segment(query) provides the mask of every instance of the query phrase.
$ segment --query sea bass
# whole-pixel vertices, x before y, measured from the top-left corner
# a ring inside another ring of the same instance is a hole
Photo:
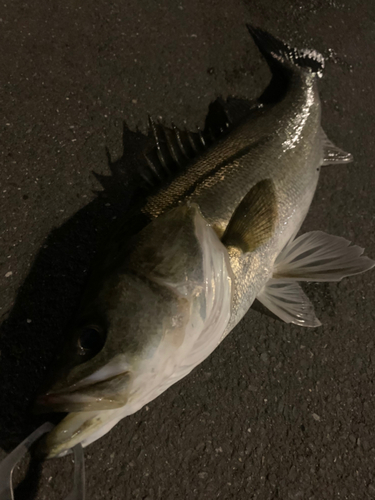
[[[95,264],[60,362],[62,366],[54,384],[37,402],[46,411],[69,412],[43,442],[43,451],[49,457],[62,456],[78,443],[86,446],[105,434],[122,418],[137,411],[187,374],[209,356],[246,313],[256,298],[283,321],[309,327],[319,326],[313,307],[297,281],[335,281],[373,268],[375,262],[362,255],[363,249],[342,238],[316,231],[296,237],[312,202],[322,165],[349,162],[353,157],[331,144],[321,128],[321,110],[317,82],[323,71],[324,59],[317,51],[293,49],[264,31],[248,26],[250,33],[268,62],[275,78],[283,81],[276,103],[266,94],[248,115],[202,152],[166,186],[148,198],[141,215],[148,222],[138,226],[135,220],[125,222],[107,243]],[[179,158],[187,156],[187,145],[176,130],[172,139],[167,142],[169,155],[179,162]],[[156,132],[156,151],[159,164],[165,167],[165,156]],[[155,165],[148,157],[150,171],[157,172]],[[195,138],[188,137],[193,148]],[[205,143],[204,137],[200,136],[201,146]]]

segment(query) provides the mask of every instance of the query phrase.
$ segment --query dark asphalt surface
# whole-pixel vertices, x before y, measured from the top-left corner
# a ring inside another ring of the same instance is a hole
[[[105,145],[116,161],[122,154],[122,120],[133,130],[146,127],[148,114],[191,128],[203,124],[209,103],[219,96],[235,95],[251,99],[260,94],[270,80],[268,69],[247,33],[245,22],[256,24],[296,46],[319,49],[327,58],[326,72],[320,86],[323,105],[323,125],[330,139],[355,155],[352,165],[325,168],[303,230],[317,229],[345,237],[366,248],[366,254],[375,259],[374,199],[375,173],[375,100],[374,83],[375,5],[372,0],[260,0],[245,2],[230,0],[171,0],[163,2],[144,0],[80,2],[72,0],[3,3],[0,9],[2,44],[0,56],[1,91],[0,268],[2,334],[0,338],[0,446],[8,452],[44,419],[30,416],[30,404],[61,343],[64,328],[75,308],[91,258],[113,219],[120,217],[128,202],[125,168],[136,164],[142,140],[130,132],[126,134],[127,149],[113,177],[104,181],[104,195],[99,198],[94,192],[103,188],[92,172],[109,176]],[[375,499],[374,377],[375,373],[374,308],[374,271],[335,284],[317,284],[306,288],[323,326],[312,331],[284,324],[255,307],[214,353],[189,376],[138,413],[120,422],[110,433],[86,449],[88,500],[271,499]],[[73,481],[71,457],[34,465],[24,479],[27,461],[16,471],[17,499],[60,500],[67,494]]]

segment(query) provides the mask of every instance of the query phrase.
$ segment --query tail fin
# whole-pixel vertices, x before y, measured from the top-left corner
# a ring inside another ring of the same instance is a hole
[[[301,68],[303,70],[308,71],[322,78],[324,66],[324,58],[320,53],[314,50],[305,49],[299,50],[293,48],[264,31],[247,24],[247,27],[257,46],[266,59],[270,62],[277,62],[284,66],[292,66]]]

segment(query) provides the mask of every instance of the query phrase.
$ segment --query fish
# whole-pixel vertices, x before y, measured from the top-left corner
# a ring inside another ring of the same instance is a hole
[[[175,176],[148,196],[138,215],[125,218],[104,245],[94,264],[78,310],[67,333],[66,345],[61,354],[53,381],[37,400],[38,411],[68,413],[47,436],[39,447],[46,458],[63,456],[79,443],[85,447],[105,434],[123,418],[136,412],[187,375],[213,352],[244,316],[256,299],[284,322],[314,328],[321,325],[299,282],[339,281],[345,277],[364,272],[374,267],[375,262],[363,255],[364,249],[339,236],[333,236],[317,230],[297,236],[310,207],[318,182],[322,166],[349,163],[353,157],[330,142],[322,128],[318,81],[322,76],[325,62],[323,56],[315,50],[297,50],[261,29],[247,25],[248,30],[273,73],[271,84],[255,103],[234,123],[229,110],[223,112],[223,125],[213,124],[209,131],[191,133],[173,128],[162,129],[150,119],[150,127],[154,134],[155,148],[145,153],[147,168],[141,175],[151,185],[176,165]]]

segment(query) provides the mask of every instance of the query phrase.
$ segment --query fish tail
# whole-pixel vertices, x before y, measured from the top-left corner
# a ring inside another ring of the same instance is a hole
[[[298,50],[279,40],[265,31],[247,24],[247,27],[253,39],[260,51],[271,65],[274,64],[295,68],[315,74],[319,77],[323,76],[324,62],[324,58],[318,51],[307,49]]]

